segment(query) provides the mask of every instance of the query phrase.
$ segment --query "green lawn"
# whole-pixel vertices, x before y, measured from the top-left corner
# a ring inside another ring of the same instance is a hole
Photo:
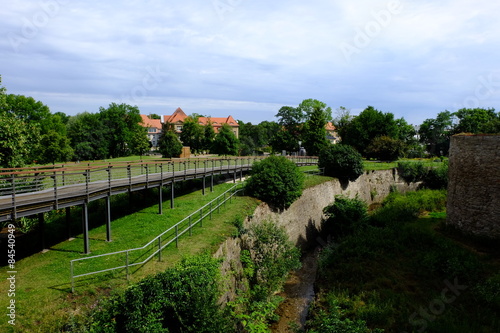
[[[72,316],[84,312],[86,308],[93,306],[98,298],[104,295],[112,294],[124,289],[128,285],[124,271],[117,271],[111,274],[99,274],[92,277],[84,277],[77,280],[75,294],[70,294],[70,260],[85,257],[81,253],[83,246],[83,236],[79,235],[73,240],[60,243],[50,248],[48,252],[34,254],[16,263],[16,325],[15,330],[4,319],[0,324],[0,331],[33,332],[52,332],[60,329],[60,325]],[[203,197],[200,190],[175,199],[175,209],[170,209],[170,201],[163,202],[163,215],[158,215],[157,205],[143,209],[133,214],[112,221],[112,242],[106,242],[106,226],[99,226],[89,231],[91,255],[123,250],[142,246],[166,229],[229,188],[233,184],[222,184],[214,187],[214,193],[209,192]],[[213,220],[206,219],[203,223],[203,227],[194,227],[192,237],[187,234],[179,241],[179,249],[173,243],[162,252],[162,262],[154,258],[139,269],[132,269],[130,279],[133,283],[147,275],[161,271],[177,262],[182,256],[207,250],[212,251],[236,230],[231,222],[237,217],[241,218],[253,211],[257,204],[257,200],[247,197],[236,197],[231,204],[227,203],[226,207],[222,208],[220,214],[213,213]],[[0,294],[0,304],[8,304],[9,300],[6,291]],[[1,279],[0,286],[2,290],[8,290],[7,279]],[[8,267],[1,267],[0,271],[2,276],[7,276]]]

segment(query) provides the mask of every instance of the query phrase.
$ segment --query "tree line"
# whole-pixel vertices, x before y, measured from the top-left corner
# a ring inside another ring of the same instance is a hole
[[[183,146],[189,146],[194,154],[209,153],[224,155],[250,155],[285,151],[289,153],[298,152],[303,147],[309,155],[317,155],[331,144],[327,138],[326,124],[331,121],[335,126],[342,143],[354,147],[363,157],[381,160],[395,160],[402,157],[447,156],[451,136],[458,133],[500,133],[500,114],[492,108],[461,109],[455,112],[443,111],[434,118],[427,119],[417,127],[407,123],[404,118],[396,119],[393,113],[379,111],[370,105],[357,116],[350,115],[350,110],[343,107],[338,108],[334,118],[331,107],[316,99],[306,99],[297,106],[283,106],[276,114],[277,121],[264,121],[256,125],[239,121],[239,139],[227,124],[215,133],[212,124],[200,125],[197,118],[201,115],[193,114],[185,120],[181,134],[177,135],[172,124],[164,124],[159,142],[159,151],[163,157],[179,157]],[[137,106],[111,103],[107,108],[101,107],[97,113],[83,112],[71,117],[61,112],[51,113],[47,106],[31,97],[6,93],[6,89],[2,87],[0,78],[0,167],[19,167],[36,163],[43,164],[70,161],[105,159],[133,155],[143,155],[151,149],[147,136],[147,129],[140,125],[141,121],[140,111]]]

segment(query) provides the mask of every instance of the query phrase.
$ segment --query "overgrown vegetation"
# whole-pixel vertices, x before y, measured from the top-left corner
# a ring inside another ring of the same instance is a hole
[[[351,146],[340,144],[335,145],[330,145],[329,149],[323,149],[320,153],[318,163],[318,168],[324,168],[325,175],[338,178],[341,181],[354,181],[364,172],[362,156]]]
[[[423,162],[416,162],[404,161],[398,162],[398,174],[407,182],[422,182],[424,187],[432,189],[446,189],[448,184],[448,160],[441,160],[443,161],[436,166],[425,166]]]
[[[209,255],[205,254],[183,259],[180,263],[164,272],[145,278],[137,284],[130,287],[122,294],[109,300],[100,306],[94,311],[86,328],[93,332],[141,332],[145,333],[154,332],[229,332],[231,322],[226,311],[217,303],[221,293],[219,288],[220,274],[219,266],[220,262]]]
[[[304,187],[304,175],[293,162],[282,156],[271,156],[261,161],[253,163],[251,178],[247,181],[246,190],[248,194],[266,202],[271,205],[279,209],[287,208],[301,195]]]
[[[322,251],[319,261],[318,297],[311,311],[308,327],[310,332],[432,332],[496,332],[500,330],[500,308],[498,263],[494,256],[499,252],[493,247],[484,246],[480,251],[489,255],[481,255],[447,237],[439,223],[443,220],[426,217],[443,215],[428,212],[439,212],[445,209],[446,195],[444,191],[423,190],[403,195],[394,193],[385,200],[382,207],[365,220],[362,206],[353,199],[342,199],[335,205],[337,213],[327,223],[336,224],[335,216],[339,217],[341,224],[351,220],[352,224],[341,233],[334,235],[336,242],[329,245]]]
[[[278,319],[275,311],[282,299],[274,293],[280,290],[290,271],[300,268],[300,251],[289,240],[285,230],[272,222],[265,222],[251,226],[244,240],[244,249],[241,254],[241,259],[244,269],[244,277],[248,282],[247,290],[241,290],[237,299],[229,304],[232,309],[232,314],[236,321],[236,325],[241,331],[250,333],[269,332],[268,327],[270,322]]]

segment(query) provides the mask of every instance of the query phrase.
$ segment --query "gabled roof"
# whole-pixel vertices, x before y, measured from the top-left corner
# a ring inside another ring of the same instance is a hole
[[[336,127],[331,123],[333,122],[328,122],[325,127],[326,130],[329,131],[335,131],[336,129]]]
[[[149,128],[156,128],[161,129],[162,127],[162,125],[160,119],[151,119],[146,115],[142,115],[141,113],[142,122],[144,127]]]
[[[184,112],[179,106],[172,115],[163,116],[163,122],[174,123],[180,122],[184,122],[184,119],[188,117],[187,116]]]

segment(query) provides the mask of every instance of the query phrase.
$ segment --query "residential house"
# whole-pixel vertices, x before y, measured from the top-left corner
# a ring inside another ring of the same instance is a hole
[[[330,122],[328,122],[325,127],[327,134],[327,139],[330,143],[335,144],[339,143],[340,142],[340,138],[337,132],[336,131],[336,127]]]
[[[141,115],[142,121],[142,126],[147,128],[147,134],[148,138],[151,143],[153,149],[157,149],[162,127],[161,120],[159,119],[151,119],[147,116],[145,115]]]

